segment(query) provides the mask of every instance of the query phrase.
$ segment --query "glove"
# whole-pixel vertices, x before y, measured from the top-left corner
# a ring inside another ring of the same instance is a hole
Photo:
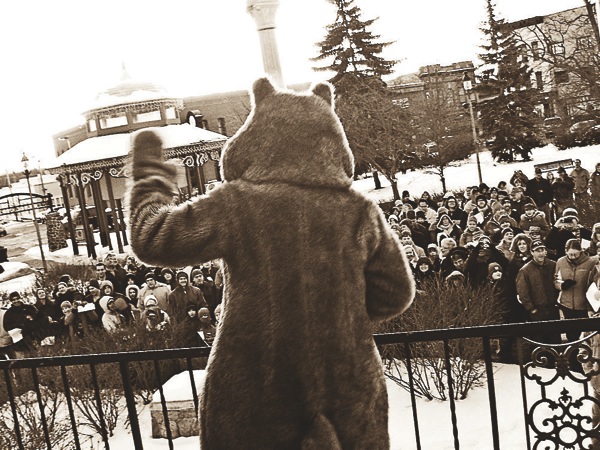
[[[136,180],[154,176],[162,176],[167,179],[172,179],[176,173],[176,169],[173,167],[164,163],[163,154],[162,142],[159,136],[152,131],[144,130],[134,135],[132,139],[133,178]]]
[[[572,287],[576,284],[576,281],[572,279],[565,279],[561,285],[561,290],[565,291],[566,290],[570,289]]]

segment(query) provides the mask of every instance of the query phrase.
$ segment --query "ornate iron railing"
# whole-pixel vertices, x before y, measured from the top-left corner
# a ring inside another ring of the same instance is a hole
[[[526,449],[592,449],[593,440],[600,439],[597,414],[600,409],[600,402],[591,386],[600,372],[600,361],[596,358],[591,343],[600,327],[600,318],[571,320],[396,333],[375,335],[375,341],[384,356],[394,345],[401,358],[398,362],[405,368],[408,378],[406,385],[410,393],[415,443],[402,443],[408,448],[422,449],[421,424],[412,368],[418,363],[417,346],[436,342],[440,350],[440,363],[445,369],[453,447],[459,450],[464,435],[457,416],[457,401],[452,391],[456,384],[451,366],[456,356],[457,343],[467,340],[481,342],[480,364],[484,367],[490,422],[491,445],[476,448],[500,450],[501,445],[495,372],[498,367],[494,361],[493,344],[497,338],[515,337],[519,342],[520,398],[514,398],[516,414],[523,414]],[[194,348],[73,356],[63,356],[0,361],[3,380],[0,384],[0,426],[14,427],[14,431],[1,430],[0,447],[25,449],[34,448],[64,448],[56,434],[58,421],[64,436],[70,435],[70,448],[81,449],[86,435],[95,433],[106,450],[117,447],[111,440],[109,394],[125,405],[131,443],[127,448],[144,449],[144,430],[139,419],[143,406],[144,391],[159,398],[165,430],[165,443],[170,450],[174,448],[174,427],[162,386],[170,374],[187,372],[194,409],[198,409],[199,395],[195,370],[204,365],[211,348]],[[585,339],[570,343],[547,345],[527,340],[526,336],[568,332],[589,332]],[[36,408],[38,442],[32,442],[31,417],[23,413],[23,395],[29,399],[29,405]],[[78,402],[81,395],[87,395],[87,424],[81,421],[82,406]],[[63,407],[62,416],[52,409],[60,397]],[[90,427],[90,416],[97,427]],[[53,398],[48,392],[58,393]],[[570,384],[562,386],[566,379]]]

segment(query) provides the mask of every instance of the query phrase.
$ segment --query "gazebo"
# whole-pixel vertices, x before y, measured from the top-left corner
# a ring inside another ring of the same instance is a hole
[[[99,94],[95,103],[84,115],[87,124],[72,129],[56,139],[62,143],[66,142],[67,146],[63,152],[57,147],[57,158],[47,167],[50,172],[57,175],[61,188],[74,254],[79,254],[78,242],[85,243],[89,257],[96,258],[94,230],[98,232],[101,244],[113,249],[111,233],[115,233],[119,253],[123,253],[123,247],[127,245],[125,194],[127,190],[128,160],[131,132],[141,129],[153,127],[164,142],[166,158],[173,160],[178,169],[177,183],[181,202],[194,195],[203,194],[213,186],[220,182],[219,163],[221,149],[228,137],[202,128],[202,120],[183,123],[180,114],[183,109],[183,100],[168,96],[164,89],[152,83],[133,81],[124,70],[121,81],[115,86]],[[71,207],[80,206],[75,218]]]

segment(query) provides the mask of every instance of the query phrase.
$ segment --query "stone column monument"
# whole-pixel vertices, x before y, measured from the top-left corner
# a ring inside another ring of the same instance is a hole
[[[279,5],[279,0],[248,0],[247,5],[247,11],[255,20],[260,39],[264,70],[273,79],[274,83],[281,87],[285,87],[282,75],[275,33],[275,19],[276,11]]]

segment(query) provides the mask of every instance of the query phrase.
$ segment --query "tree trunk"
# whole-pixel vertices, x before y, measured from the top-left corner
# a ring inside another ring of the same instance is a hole
[[[372,172],[375,186],[375,190],[381,189],[382,187],[379,177],[379,174],[377,170],[375,170]]]

